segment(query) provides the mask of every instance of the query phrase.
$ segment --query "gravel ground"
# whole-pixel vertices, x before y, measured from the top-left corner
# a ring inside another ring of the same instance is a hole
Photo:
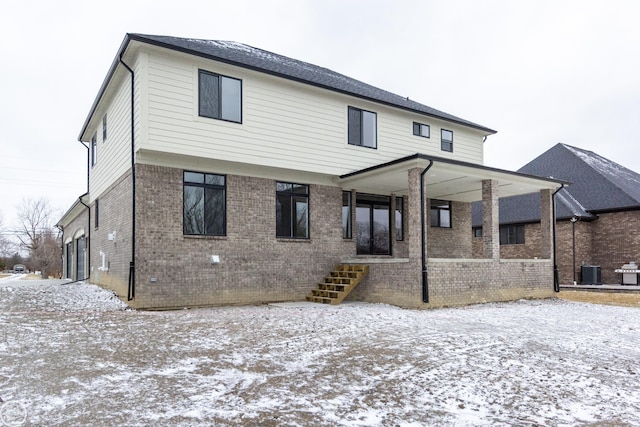
[[[333,308],[309,303],[157,312],[131,311],[111,293],[92,285],[47,281],[27,281],[10,278],[0,280],[0,415],[0,425],[121,426],[173,425],[180,426],[477,426],[500,425],[533,426],[640,426],[640,310],[633,308],[551,300],[478,305],[464,308],[412,311],[379,304],[348,303]]]

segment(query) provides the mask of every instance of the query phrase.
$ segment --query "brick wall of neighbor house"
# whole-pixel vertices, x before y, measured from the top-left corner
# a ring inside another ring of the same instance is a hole
[[[572,223],[568,220],[564,220],[556,222],[556,231],[557,259],[560,284],[572,284],[574,280],[573,265],[573,240]],[[575,278],[577,283],[581,284],[581,265],[590,265],[595,263],[592,259],[592,232],[593,222],[579,221],[575,223],[575,238],[576,242],[575,249]]]
[[[429,258],[472,258],[471,212],[471,203],[451,202],[451,228],[430,227],[428,231],[427,252]],[[426,218],[426,223],[428,227],[430,223],[430,218]],[[430,214],[430,209],[426,209],[428,217]]]
[[[95,226],[95,200],[91,205],[91,219],[90,226],[91,248],[90,282],[94,283],[112,290],[122,298],[126,298],[128,290],[129,267],[131,259],[132,207],[131,174],[130,169],[104,192],[98,196],[99,204],[99,221],[97,230]],[[101,251],[105,254],[105,269],[103,269]],[[109,235],[115,232],[114,239],[109,241]]]
[[[183,189],[181,169],[144,165],[138,165],[137,218],[136,298],[134,306],[148,308],[166,308],[228,304],[247,304],[274,301],[302,300],[328,272],[344,258],[355,254],[355,241],[342,239],[341,217],[342,203],[342,189],[335,187],[310,185],[310,240],[276,239],[275,234],[275,180],[227,175],[227,237],[196,237],[183,235]],[[219,255],[220,264],[211,265],[210,255]]]
[[[430,299],[429,307],[461,305],[497,301],[504,301],[522,298],[549,298],[554,296],[553,287],[553,275],[552,262],[548,260],[529,260],[524,262],[509,260],[504,260],[497,262],[489,260],[462,260],[455,262],[428,260]]]
[[[626,211],[620,212],[598,214],[598,219],[592,223],[592,264],[601,266],[603,283],[612,284],[620,283],[620,275],[613,271],[626,263],[633,261],[640,264],[640,234],[636,231],[640,230],[640,211]]]

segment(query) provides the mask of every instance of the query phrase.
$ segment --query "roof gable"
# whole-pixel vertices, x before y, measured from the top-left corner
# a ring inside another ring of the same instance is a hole
[[[613,210],[634,207],[640,207],[640,174],[634,172],[593,152],[581,149],[564,144],[558,144],[518,170],[520,172],[547,177],[551,176],[573,183],[567,190],[571,197],[577,201],[587,210],[591,212]]]
[[[191,54],[270,74],[346,94],[358,97],[463,125],[483,131],[493,135],[496,131],[422,104],[365,83],[323,67],[318,66],[237,42],[183,38],[167,36],[136,34],[128,34],[129,39]]]

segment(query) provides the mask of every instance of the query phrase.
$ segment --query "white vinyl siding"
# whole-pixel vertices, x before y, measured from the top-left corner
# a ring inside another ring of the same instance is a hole
[[[420,115],[246,69],[193,57],[188,57],[163,51],[163,55],[154,54],[152,48],[148,48],[150,53],[148,67],[148,136],[139,148],[177,154],[327,174],[338,175],[417,153],[430,154],[475,163],[482,162],[482,132]],[[198,73],[200,69],[242,80],[242,124],[198,117]],[[347,143],[348,106],[377,112],[377,150],[365,150]],[[432,134],[440,135],[440,128],[452,129],[457,137],[455,153],[441,152],[439,138],[426,139],[413,137],[411,129],[414,120],[430,125]]]
[[[90,170],[90,201],[93,202],[97,198],[111,185],[131,168],[131,75],[127,72],[120,75],[114,85],[113,96],[103,100],[103,113],[98,115],[94,128],[97,132],[99,157],[98,163]],[[145,60],[142,56],[142,60],[137,62],[134,68],[136,75],[136,90],[135,94],[136,108],[135,139],[139,140],[143,135],[141,125],[140,95],[144,92],[142,67],[140,65]],[[102,135],[102,118],[105,113],[108,117],[108,142],[103,144]],[[135,146],[140,147],[139,142]]]

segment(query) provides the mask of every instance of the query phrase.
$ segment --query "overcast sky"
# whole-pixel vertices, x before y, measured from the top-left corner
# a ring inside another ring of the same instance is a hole
[[[0,21],[0,145],[2,160],[0,164],[0,216],[5,226],[14,224],[16,205],[25,197],[47,197],[60,216],[86,189],[86,150],[77,140],[82,124],[126,32],[237,41],[328,68],[498,131],[485,142],[485,165],[516,170],[560,141],[595,152],[640,173],[640,2],[632,0],[578,0],[574,1],[508,0],[378,0],[356,1],[342,0],[220,1],[112,0],[106,2],[59,0],[9,0],[4,4]]]

